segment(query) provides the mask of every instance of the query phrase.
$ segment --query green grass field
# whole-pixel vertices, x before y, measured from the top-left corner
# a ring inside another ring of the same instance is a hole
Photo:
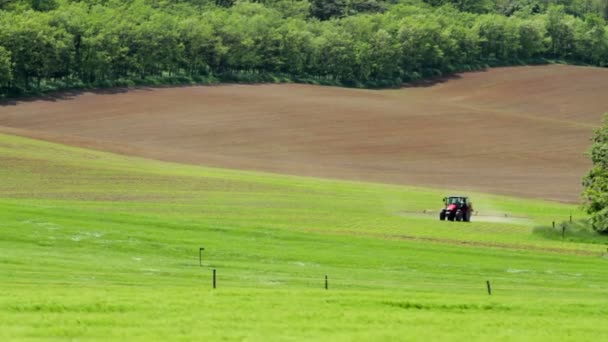
[[[232,171],[166,163],[85,150],[0,134],[0,340],[72,339],[77,340],[346,340],[602,340],[608,338],[608,258],[606,254],[608,239],[588,233],[580,222],[584,217],[577,206],[470,193],[480,214],[471,224],[438,221],[437,215],[423,212],[439,209],[444,193],[436,190]],[[576,222],[567,229],[565,239],[550,223],[567,221],[571,212]],[[217,269],[218,289],[212,289],[212,269]],[[492,281],[493,295],[486,292],[486,279]],[[201,268],[198,253],[200,245],[205,247]],[[329,290],[324,290],[324,275],[329,276]],[[494,218],[499,222],[482,222],[484,215]]]

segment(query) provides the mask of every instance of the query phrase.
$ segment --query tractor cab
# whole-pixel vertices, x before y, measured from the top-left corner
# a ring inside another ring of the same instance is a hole
[[[443,199],[444,204],[444,208],[440,213],[440,220],[459,221],[469,222],[473,209],[472,204],[467,196],[448,196]]]
[[[449,197],[445,197],[444,199],[444,203],[446,207],[452,205],[459,207],[466,206],[468,203],[468,197],[462,196],[451,196]]]

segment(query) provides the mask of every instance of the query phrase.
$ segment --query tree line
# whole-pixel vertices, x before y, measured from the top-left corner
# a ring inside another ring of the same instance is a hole
[[[432,3],[419,0],[337,0],[333,1],[283,0],[236,1],[228,0],[32,0],[14,1],[0,0],[0,97],[60,89],[176,83],[293,81],[366,87],[387,87],[419,79],[492,66],[534,63],[556,60],[600,66],[608,66],[608,38],[605,20],[600,10],[590,10],[584,15],[575,14],[564,5],[547,5],[541,9],[527,5],[507,15],[496,10],[463,11],[455,2]]]

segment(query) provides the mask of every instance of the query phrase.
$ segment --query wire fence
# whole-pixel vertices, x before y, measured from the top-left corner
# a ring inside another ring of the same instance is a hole
[[[137,287],[182,287],[206,289],[259,289],[338,290],[435,292],[452,293],[471,293],[493,295],[505,293],[574,293],[578,292],[608,294],[608,284],[602,283],[599,277],[588,280],[577,280],[574,276],[570,279],[555,280],[549,284],[543,284],[542,280],[532,278],[522,279],[516,275],[510,276],[475,277],[467,275],[466,279],[451,279],[447,276],[443,279],[438,275],[424,279],[408,278],[373,278],[381,273],[366,272],[362,275],[345,275],[342,271],[336,277],[329,273],[307,274],[296,274],[285,272],[256,272],[225,268],[215,268],[204,266],[197,268],[195,273],[167,272],[152,273],[147,276],[133,270],[117,270],[113,272],[81,271],[65,272],[60,275],[51,270],[23,271],[14,272],[10,278],[0,274],[5,281],[0,285],[14,284],[21,287],[46,285],[57,286],[118,287],[122,286]]]

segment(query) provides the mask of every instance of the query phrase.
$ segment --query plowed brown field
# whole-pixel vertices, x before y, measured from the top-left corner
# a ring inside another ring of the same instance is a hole
[[[603,113],[608,111],[608,69],[554,65],[550,66],[499,68],[488,71],[462,74],[445,81],[394,90],[376,91],[302,85],[231,85],[152,89],[74,94],[9,103],[0,106],[0,131],[118,152],[174,161],[222,167],[303,175],[426,186],[464,191],[471,190],[575,202],[580,192],[580,180],[589,165],[584,153],[589,146],[593,130],[600,124]]]

